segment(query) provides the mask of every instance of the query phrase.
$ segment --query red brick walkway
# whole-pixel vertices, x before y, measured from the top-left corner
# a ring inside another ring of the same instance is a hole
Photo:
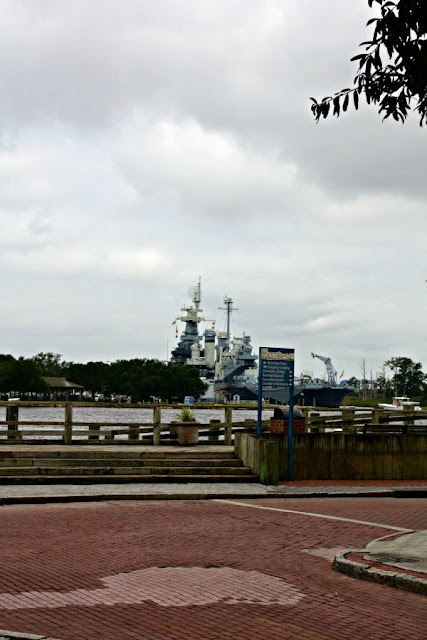
[[[330,559],[338,549],[362,547],[371,540],[389,533],[385,528],[286,513],[253,509],[220,502],[136,502],[0,507],[0,628],[55,637],[65,640],[208,640],[212,639],[333,640],[426,640],[427,601],[425,597],[352,579],[332,571]],[[414,529],[427,529],[427,499],[364,498],[255,500],[257,505],[321,513]]]

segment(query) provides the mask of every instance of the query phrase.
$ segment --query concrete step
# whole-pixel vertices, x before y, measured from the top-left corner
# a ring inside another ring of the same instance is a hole
[[[72,458],[87,459],[95,458],[120,459],[133,459],[137,458],[150,459],[176,459],[180,458],[191,459],[234,459],[234,451],[204,451],[199,448],[193,451],[189,448],[185,448],[173,447],[173,451],[162,451],[160,447],[152,447],[152,451],[147,451],[147,447],[142,451],[138,451],[137,444],[134,451],[114,451],[105,449],[96,451],[93,448],[79,447],[78,452],[75,446],[68,450],[59,450],[57,449],[49,451],[46,446],[42,448],[46,450],[35,453],[34,449],[23,450],[16,448],[16,450],[11,449],[3,450],[0,446],[0,461],[14,459],[36,458],[51,459],[68,459]]]
[[[97,444],[90,446],[56,446],[0,445],[0,485],[49,484],[61,483],[78,484],[154,482],[259,482],[258,477],[252,474],[248,467],[244,467],[242,461],[236,458],[232,446],[181,447],[177,446],[154,447],[150,446],[101,446]]]
[[[110,466],[117,467],[158,466],[193,467],[203,466],[218,467],[222,466],[237,467],[242,465],[241,459],[233,458],[193,458],[189,457],[175,458],[116,458],[110,457],[106,458],[95,456],[91,458],[33,458],[29,457],[25,458],[16,458],[0,459],[0,473],[3,468],[10,468],[15,467],[23,469],[35,467],[91,467]]]
[[[0,476],[0,485],[36,485],[69,484],[79,485],[90,484],[164,483],[259,483],[259,477],[252,474],[239,475],[235,474],[227,476],[228,475],[160,475],[149,474],[145,475],[100,475],[42,476],[38,475],[30,476]],[[114,500],[114,494],[110,498]]]
[[[243,475],[251,472],[248,467],[239,466],[229,467],[223,466],[219,467],[203,466],[184,466],[180,467],[168,466],[145,466],[127,467],[113,466],[109,467],[105,466],[90,467],[86,466],[80,467],[76,466],[62,467],[47,467],[38,465],[33,467],[9,467],[0,469],[0,477],[9,476],[21,476],[24,474],[30,476],[49,476],[54,475],[58,476],[65,475],[77,476],[82,475],[90,476],[107,475],[113,476],[120,475],[184,475],[190,476],[203,475]]]

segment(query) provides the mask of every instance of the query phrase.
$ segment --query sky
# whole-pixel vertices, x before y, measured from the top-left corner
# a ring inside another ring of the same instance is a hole
[[[250,334],[255,351],[261,346],[296,348],[296,370],[322,375],[325,366],[310,353],[331,357],[334,367],[346,377],[361,377],[361,364],[375,376],[389,357],[407,356],[427,367],[426,319],[427,311],[426,231],[427,227],[426,131],[413,113],[405,124],[382,120],[375,108],[365,106],[316,124],[310,111],[310,96],[320,99],[352,84],[357,68],[350,60],[371,33],[365,22],[378,14],[363,0],[115,0],[1,0],[0,9],[0,277],[1,284],[0,353],[29,357],[41,351],[59,353],[65,361],[83,362],[138,358],[166,359],[176,342],[173,322],[189,299],[187,292],[201,277],[203,317],[224,330],[223,298],[226,293],[235,303],[232,328],[237,335]]]

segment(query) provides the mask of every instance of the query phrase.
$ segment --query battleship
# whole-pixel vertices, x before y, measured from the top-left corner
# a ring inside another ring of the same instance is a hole
[[[224,299],[224,307],[218,307],[226,312],[226,330],[216,331],[215,324],[202,317],[201,298],[201,282],[200,277],[197,285],[190,288],[188,293],[192,303],[181,308],[181,314],[174,319],[173,324],[179,321],[184,322],[184,329],[179,338],[177,346],[172,350],[170,364],[184,364],[198,369],[200,376],[206,384],[207,390],[202,400],[215,402],[244,401],[258,401],[258,372],[257,357],[253,352],[250,336],[245,334],[231,338],[230,328],[232,314],[235,309],[231,298],[226,295]],[[337,382],[337,374],[329,358],[312,353],[313,357],[321,359],[326,366],[327,380],[317,379],[306,373],[295,380],[293,404],[310,406],[329,407],[339,407],[346,394],[350,393],[355,389],[347,381]],[[263,386],[263,401],[281,404],[289,404],[289,387],[267,387]],[[202,321],[211,325],[204,330],[203,335],[199,335],[199,325]]]

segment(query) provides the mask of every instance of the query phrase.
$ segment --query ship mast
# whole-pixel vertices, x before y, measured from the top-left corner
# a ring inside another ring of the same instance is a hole
[[[226,312],[227,326],[226,324],[227,343],[226,341],[227,348],[229,348],[230,342],[230,324],[232,312],[235,310],[237,311],[239,309],[233,308],[233,300],[225,294],[224,303],[225,307],[219,307],[219,310],[225,310]]]
[[[175,364],[185,364],[192,356],[192,345],[199,341],[198,328],[199,322],[206,320],[199,314],[203,311],[200,306],[202,297],[201,294],[201,278],[199,277],[198,283],[189,289],[188,293],[193,305],[185,305],[180,309],[184,313],[176,318],[175,322],[179,320],[185,323],[185,327],[184,331],[181,335],[180,340],[177,346],[172,352],[172,358],[171,362]]]

